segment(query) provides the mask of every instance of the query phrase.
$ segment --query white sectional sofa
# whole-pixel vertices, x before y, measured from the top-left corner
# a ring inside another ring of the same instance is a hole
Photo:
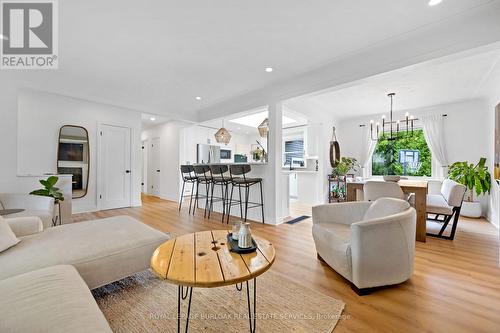
[[[3,217],[8,218],[19,217],[38,216],[42,221],[45,229],[52,227],[52,220],[54,216],[54,199],[49,197],[39,196],[17,193],[0,193],[0,209],[24,209],[23,212],[8,215]]]
[[[112,332],[104,316],[100,310],[85,283],[74,267],[67,265],[60,265],[45,268],[5,279],[0,281],[0,332],[61,332],[84,333],[88,332],[103,333]]]
[[[0,332],[110,332],[109,327],[91,295],[89,290],[118,280],[149,268],[151,255],[158,246],[169,239],[168,235],[154,229],[128,216],[118,216],[103,219],[58,226],[43,230],[42,223],[38,217],[22,217],[5,219],[20,242],[0,253],[0,321]]]

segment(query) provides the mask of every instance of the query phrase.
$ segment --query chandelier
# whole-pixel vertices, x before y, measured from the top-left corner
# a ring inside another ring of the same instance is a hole
[[[223,143],[226,145],[230,142],[231,138],[231,134],[229,132],[225,127],[224,129],[224,120],[222,120],[222,126],[214,135],[217,143]]]
[[[370,133],[372,141],[377,141],[382,137],[388,140],[395,140],[400,137],[400,133],[403,133],[407,135],[413,135],[414,129],[414,121],[417,120],[413,115],[410,115],[407,111],[405,114],[405,119],[401,120],[393,120],[393,100],[396,93],[390,93],[387,95],[390,99],[390,118],[388,122],[385,115],[382,116],[382,124],[380,127],[380,122],[375,123],[375,126],[373,120],[370,120]]]

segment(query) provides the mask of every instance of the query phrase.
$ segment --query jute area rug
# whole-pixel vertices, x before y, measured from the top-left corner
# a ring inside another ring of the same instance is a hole
[[[177,286],[158,279],[149,270],[95,290],[92,293],[114,332],[177,332]],[[289,280],[279,273],[269,271],[257,278],[257,332],[332,332],[341,316],[345,304],[341,301],[324,295]],[[249,328],[248,312],[245,283],[242,290],[238,292],[234,286],[207,289],[201,288],[193,288],[191,312],[189,327],[190,332],[202,331],[209,332],[248,332]],[[181,313],[186,314],[186,306]],[[251,292],[253,283],[250,283]]]

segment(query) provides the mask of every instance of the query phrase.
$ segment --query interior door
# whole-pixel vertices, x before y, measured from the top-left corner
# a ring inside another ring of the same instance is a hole
[[[111,209],[131,206],[131,128],[107,125],[100,125],[100,132],[100,192],[99,197],[101,209]]]
[[[160,196],[160,171],[161,173],[160,166],[160,138],[153,138],[151,141],[151,166],[150,170],[151,180],[148,185],[150,190],[149,192],[153,195]]]

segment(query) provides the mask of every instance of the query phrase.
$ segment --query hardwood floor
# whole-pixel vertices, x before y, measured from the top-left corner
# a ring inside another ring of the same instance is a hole
[[[252,229],[254,233],[273,242],[276,250],[276,259],[272,269],[284,274],[290,279],[322,293],[344,301],[346,318],[340,321],[334,332],[500,332],[500,269],[498,265],[498,231],[486,221],[462,219],[459,224],[455,241],[431,238],[425,243],[416,242],[415,273],[410,280],[398,286],[387,288],[363,297],[357,296],[342,277],[317,259],[311,232],[311,219],[292,225],[284,224],[275,226],[252,223]],[[157,229],[177,235],[201,230],[222,229],[227,226],[220,223],[220,215],[214,213],[211,220],[204,219],[201,209],[196,216],[189,215],[185,207],[180,213],[176,203],[145,196],[142,207],[113,210],[75,215],[74,220],[79,221],[118,215],[129,215]]]

